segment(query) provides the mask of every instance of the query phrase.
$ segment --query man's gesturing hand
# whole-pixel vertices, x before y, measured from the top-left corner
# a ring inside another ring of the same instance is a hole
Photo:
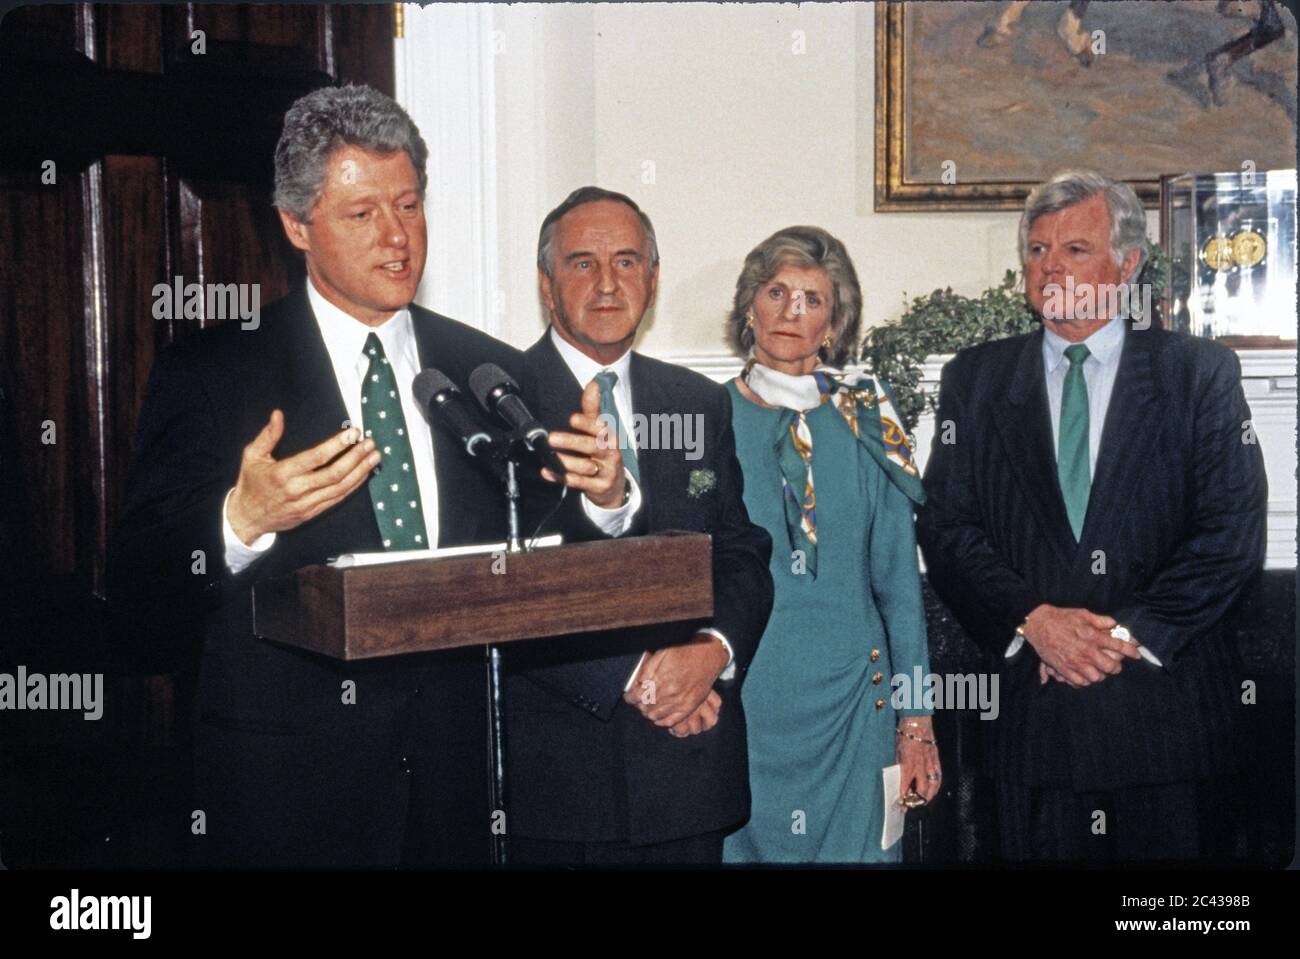
[[[674,727],[690,717],[707,698],[715,681],[727,665],[729,657],[724,645],[713,634],[701,633],[688,642],[656,651],[647,657],[633,683],[624,696],[626,702],[637,707],[646,718],[662,727]],[[644,696],[643,691],[648,683],[653,683],[653,696]]]
[[[284,432],[284,415],[278,409],[273,411],[267,425],[244,449],[238,480],[227,502],[227,517],[234,532],[245,545],[251,545],[260,535],[294,528],[335,505],[359,487],[382,458],[371,438],[359,443],[360,430],[354,427],[343,431],[312,448],[277,462],[271,454]]]
[[[617,507],[623,503],[626,481],[618,440],[600,419],[600,386],[593,380],[582,393],[581,411],[570,416],[570,425],[575,433],[549,432],[548,440],[566,469],[564,484],[584,492],[594,505],[607,509]],[[549,469],[542,469],[544,479],[555,482],[559,479]]]
[[[1136,643],[1126,643],[1110,636],[1109,630],[1117,624],[1113,618],[1078,608],[1062,608],[1042,603],[1027,616],[1023,631],[1027,642],[1035,649],[1046,668],[1046,675],[1079,687],[1102,681],[1106,676],[1119,674],[1124,656],[1135,660],[1140,656]],[[1045,682],[1044,672],[1040,670],[1040,682]]]

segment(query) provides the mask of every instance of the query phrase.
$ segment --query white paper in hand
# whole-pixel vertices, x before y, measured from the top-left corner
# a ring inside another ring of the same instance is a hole
[[[897,764],[882,768],[883,777],[884,821],[881,843],[882,850],[888,850],[903,836],[905,809],[899,802],[901,781],[901,767]]]

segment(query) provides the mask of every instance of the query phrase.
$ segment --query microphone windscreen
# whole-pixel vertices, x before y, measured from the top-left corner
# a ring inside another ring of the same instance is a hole
[[[470,374],[469,381],[470,391],[482,406],[486,409],[490,409],[489,400],[489,394],[498,387],[505,386],[509,391],[518,392],[518,387],[514,380],[504,371],[499,367],[490,363],[486,363],[479,366]]]
[[[457,387],[446,375],[436,368],[426,368],[419,373],[413,381],[412,386],[413,393],[420,407],[427,408],[434,396],[438,393],[449,389],[455,391]]]

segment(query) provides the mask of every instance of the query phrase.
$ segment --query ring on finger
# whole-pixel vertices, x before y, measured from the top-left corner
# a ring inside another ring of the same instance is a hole
[[[937,771],[933,771],[927,774],[927,780],[934,782],[940,781],[942,777],[941,773]]]

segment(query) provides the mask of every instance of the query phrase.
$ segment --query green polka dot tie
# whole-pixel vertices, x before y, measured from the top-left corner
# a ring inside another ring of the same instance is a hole
[[[371,333],[366,340],[365,353],[370,363],[362,387],[363,428],[366,436],[373,438],[383,458],[369,479],[369,490],[384,548],[388,550],[424,549],[429,547],[412,452],[395,376],[377,334]]]

